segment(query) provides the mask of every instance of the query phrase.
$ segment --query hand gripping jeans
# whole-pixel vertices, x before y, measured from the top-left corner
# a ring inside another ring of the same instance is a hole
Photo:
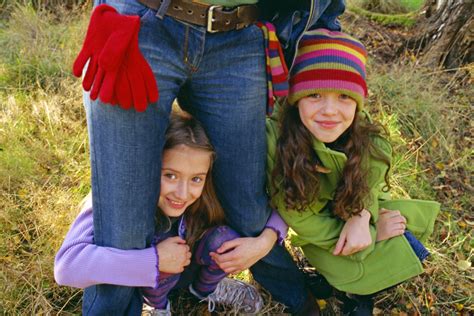
[[[217,152],[213,175],[218,195],[226,213],[226,218],[231,227],[244,236],[256,236],[262,231],[270,214],[265,193],[265,124],[266,82],[263,37],[259,28],[254,25],[238,31],[210,34],[203,28],[180,22],[166,16],[162,19],[157,18],[154,11],[134,1],[107,0],[98,2],[110,4],[123,14],[139,15],[142,19],[139,37],[140,49],[153,69],[160,92],[159,103],[149,105],[146,111],[141,113],[91,101],[86,93],[85,98],[91,154],[91,162],[95,241],[98,245],[115,247],[123,249],[143,248],[150,244],[154,233],[154,213],[159,193],[161,158],[164,136],[173,100],[177,97],[182,107],[202,122]],[[301,308],[307,297],[302,276],[284,247],[276,246],[267,256],[251,268],[255,279],[277,299],[295,311]],[[86,289],[83,302],[84,315],[140,315],[142,299],[137,289],[110,285],[98,285]]]

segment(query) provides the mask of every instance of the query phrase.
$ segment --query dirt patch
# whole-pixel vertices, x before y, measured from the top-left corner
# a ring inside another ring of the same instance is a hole
[[[410,37],[409,29],[405,27],[389,26],[383,26],[364,17],[355,14],[351,12],[346,12],[340,18],[343,30],[362,41],[366,47],[370,57],[374,59],[375,63],[393,63],[394,58],[398,58],[404,47],[406,39]]]

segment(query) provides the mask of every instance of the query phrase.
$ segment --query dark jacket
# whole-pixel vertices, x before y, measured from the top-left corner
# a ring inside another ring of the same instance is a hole
[[[259,6],[263,19],[273,23],[275,25],[280,42],[284,51],[286,63],[289,69],[293,65],[297,44],[304,31],[317,28],[323,28],[340,31],[341,27],[337,18],[344,12],[345,8],[344,0],[259,0]]]

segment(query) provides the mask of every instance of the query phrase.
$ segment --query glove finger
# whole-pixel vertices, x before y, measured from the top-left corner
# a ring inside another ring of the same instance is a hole
[[[119,71],[115,87],[115,93],[117,97],[120,107],[127,110],[131,108],[132,102],[132,93],[131,88],[128,77],[126,75],[125,71]]]
[[[99,67],[94,82],[90,95],[90,97],[92,100],[96,100],[99,94],[99,92],[101,88],[105,74],[104,70]]]
[[[83,79],[83,80],[82,84],[85,91],[90,91],[94,81],[97,74],[98,66],[97,62],[97,58],[93,56],[92,55],[88,62],[86,73]]]
[[[159,97],[159,92],[156,80],[152,70],[147,61],[142,57],[141,68],[142,68],[141,72],[143,75],[144,81],[146,85],[147,96],[148,98],[149,103],[154,103],[158,101]]]
[[[143,78],[139,71],[136,67],[130,68],[128,73],[132,91],[133,95],[133,100],[135,111],[142,112],[146,110],[147,104],[146,86]]]
[[[115,105],[119,104],[117,96],[114,92],[111,98],[110,104],[114,106],[117,106]]]
[[[105,71],[104,69],[104,77],[102,83],[100,87],[99,96],[102,101],[107,103],[111,102],[114,91],[115,84],[117,79],[117,75],[118,71],[117,70],[113,71]],[[103,68],[99,66],[99,69],[103,70]]]
[[[78,55],[75,60],[73,64],[73,75],[79,78],[82,76],[83,70],[87,62],[91,57],[91,53],[90,50],[85,50],[87,49],[83,48]]]

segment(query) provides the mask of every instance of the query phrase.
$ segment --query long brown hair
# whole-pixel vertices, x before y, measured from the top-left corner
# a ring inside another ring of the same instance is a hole
[[[309,130],[302,123],[299,114],[298,107],[284,104],[280,124],[280,133],[276,148],[276,161],[272,176],[272,184],[275,196],[282,191],[284,195],[284,201],[288,209],[301,212],[316,200],[320,188],[318,174],[331,172],[323,167],[312,146],[313,137]],[[336,189],[334,199],[330,206],[334,214],[344,219],[361,212],[369,201],[369,189],[367,181],[369,171],[367,164],[369,157],[382,161],[390,167],[390,160],[373,142],[374,137],[383,135],[387,131],[379,124],[370,122],[357,113],[351,126],[333,143],[328,145],[328,147],[345,153],[348,158],[340,181]],[[385,175],[386,188],[389,188],[388,169]]]
[[[185,210],[186,228],[186,240],[188,245],[192,246],[202,235],[206,229],[224,222],[224,213],[220,203],[215,192],[212,178],[212,168],[215,157],[215,152],[213,147],[201,124],[194,118],[180,114],[173,113],[170,118],[170,123],[165,136],[165,144],[163,150],[164,151],[183,145],[196,149],[212,153],[210,165],[201,196]],[[163,225],[163,219],[169,223],[169,219],[158,209],[157,225]]]

